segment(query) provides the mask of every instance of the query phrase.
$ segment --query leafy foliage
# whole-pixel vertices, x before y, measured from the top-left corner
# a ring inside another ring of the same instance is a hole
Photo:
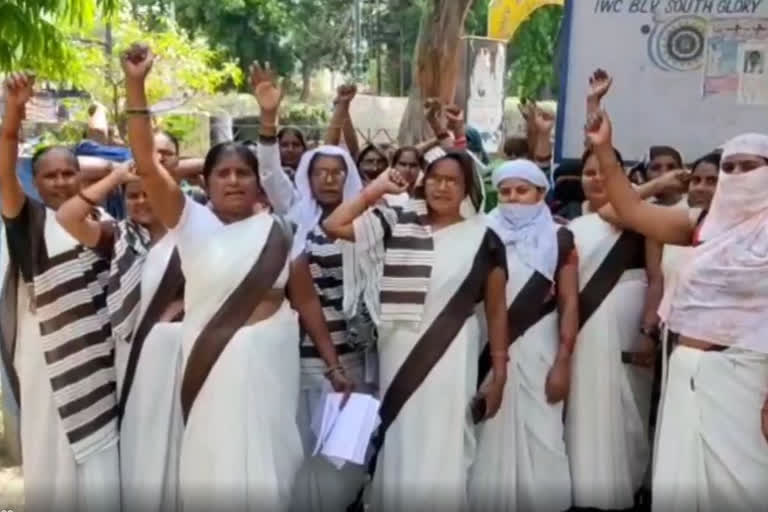
[[[237,60],[242,69],[246,69],[255,60],[270,62],[279,73],[284,75],[293,71],[294,66],[293,55],[284,42],[291,21],[289,11],[293,0],[175,0],[176,13],[179,24],[193,35],[204,35],[224,48]]]
[[[531,16],[520,28],[511,42],[509,55],[512,61],[509,67],[510,87],[509,93],[524,98],[538,98],[545,89],[552,88],[556,85],[555,53],[558,36],[563,15],[563,8],[559,6],[544,6],[535,11]]]
[[[226,60],[201,37],[192,38],[182,33],[171,20],[166,20],[167,29],[160,31],[146,31],[126,13],[122,13],[114,25],[114,52],[109,56],[101,46],[80,42],[75,43],[78,57],[68,64],[68,76],[72,84],[88,92],[94,99],[106,105],[111,111],[112,118],[116,119],[119,112],[122,92],[122,73],[119,61],[120,52],[135,41],[142,41],[148,44],[158,56],[147,84],[148,98],[151,104],[170,97],[176,103],[197,94],[211,94],[227,84],[240,84],[244,76],[235,62]],[[99,36],[99,29],[93,33],[71,33],[76,40],[82,41]]]
[[[92,23],[97,13],[109,15],[116,9],[119,0],[0,0],[0,71],[27,69],[43,72],[50,76],[63,77],[65,72],[60,63],[72,59],[71,49],[66,46],[66,37],[60,27],[65,26],[87,26]]]

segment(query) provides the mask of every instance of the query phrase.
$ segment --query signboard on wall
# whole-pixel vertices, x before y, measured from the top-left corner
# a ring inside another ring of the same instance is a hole
[[[613,88],[604,102],[613,122],[616,147],[629,159],[640,159],[652,145],[670,145],[679,149],[691,160],[721,145],[729,138],[747,131],[766,131],[768,124],[768,0],[566,0],[562,37],[564,57],[560,75],[562,80],[555,158],[579,158],[583,150],[585,103],[589,75],[598,67],[607,70],[614,78]]]
[[[465,81],[462,91],[465,96],[465,115],[466,123],[480,132],[486,152],[497,153],[504,136],[504,109],[506,62],[506,41],[484,38],[466,37],[465,41],[463,62]]]

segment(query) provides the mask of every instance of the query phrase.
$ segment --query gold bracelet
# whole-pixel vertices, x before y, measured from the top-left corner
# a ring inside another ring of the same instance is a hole
[[[335,373],[339,373],[343,375],[345,374],[344,368],[340,363],[329,368],[324,374],[325,377],[328,378]]]

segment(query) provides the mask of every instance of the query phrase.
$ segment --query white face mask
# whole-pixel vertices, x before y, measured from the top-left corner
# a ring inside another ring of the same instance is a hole
[[[513,229],[521,229],[533,223],[542,212],[542,209],[547,207],[541,202],[533,204],[507,203],[499,203],[499,209],[501,216],[506,224]]]

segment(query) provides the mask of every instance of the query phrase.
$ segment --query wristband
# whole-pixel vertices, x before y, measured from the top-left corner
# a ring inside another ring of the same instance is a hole
[[[126,116],[144,116],[149,117],[152,113],[149,108],[125,108],[124,112]]]

